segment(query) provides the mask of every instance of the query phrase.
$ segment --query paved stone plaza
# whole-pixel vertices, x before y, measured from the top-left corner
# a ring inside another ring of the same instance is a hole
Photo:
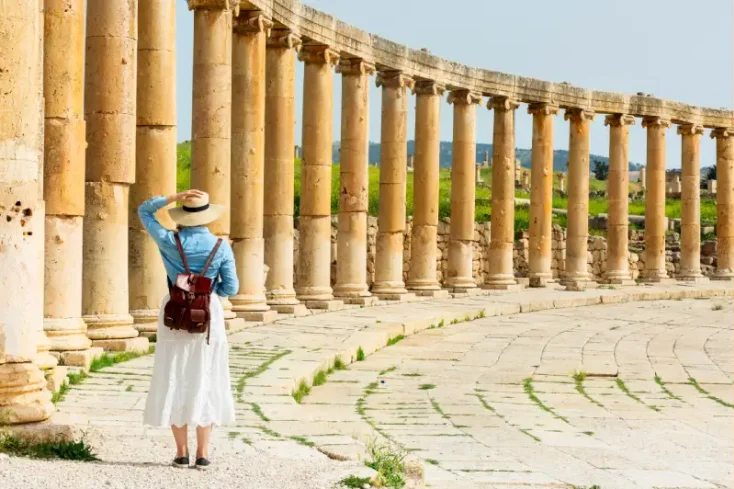
[[[732,487],[732,294],[724,283],[697,286],[665,286],[570,293],[558,290],[533,291],[360,308],[303,317],[255,327],[230,336],[233,385],[238,400],[238,426],[215,431],[213,458],[218,468],[204,479],[198,474],[166,468],[171,455],[169,431],[142,427],[141,418],[153,360],[151,355],[103,370],[70,391],[58,411],[75,416],[103,460],[102,464],[52,463],[69,466],[64,481],[55,480],[60,472],[36,470],[47,463],[15,459],[0,461],[0,484],[5,487],[40,487],[39,477],[46,477],[45,487],[158,487],[187,484],[200,488],[249,481],[248,487],[329,488],[346,475],[370,472],[357,460],[369,438],[388,439],[409,451],[424,467],[426,488],[586,487],[596,484],[605,489]],[[309,379],[339,356],[349,364],[360,346],[367,357],[329,375],[326,384],[313,388],[299,406],[291,395],[301,378]],[[385,349],[387,341],[406,337]]]

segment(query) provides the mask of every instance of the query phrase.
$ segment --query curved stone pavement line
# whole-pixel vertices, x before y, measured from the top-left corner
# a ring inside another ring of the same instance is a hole
[[[698,297],[721,297],[720,304],[730,303],[731,284],[712,283],[695,286],[683,285],[588,290],[580,292],[546,289],[439,300],[352,309],[283,320],[230,335],[232,380],[238,400],[238,426],[215,431],[215,449],[225,458],[262,454],[280,459],[297,453],[298,463],[325,463],[326,480],[336,480],[347,472],[360,471],[360,463],[333,463],[310,447],[315,446],[335,459],[356,459],[364,454],[365,439],[386,432],[357,413],[371,410],[371,396],[359,407],[355,403],[376,377],[374,371],[362,367],[384,357],[400,353],[407,340],[350,367],[348,371],[331,373],[326,386],[316,387],[300,406],[291,395],[302,381],[310,385],[318,371],[326,371],[338,356],[348,365],[356,358],[359,347],[367,357],[384,348],[390,339],[396,340],[433,327],[432,331],[410,338],[410,342],[454,329],[450,323],[479,319],[473,326],[491,320],[509,323],[502,329],[493,328],[494,342],[503,342],[502,333],[513,330],[521,312],[546,311],[556,319],[579,316],[578,306],[624,303],[620,310],[635,308],[635,314],[654,314],[656,303],[627,304],[636,301],[657,301]],[[151,355],[103,370],[70,391],[59,407],[87,428],[103,459],[118,461],[139,455],[121,455],[108,447],[121,440],[136,440],[136,444],[155,449],[144,456],[167,460],[170,432],[142,427],[141,418],[153,359]],[[612,375],[624,366],[625,372],[650,373],[650,364],[618,361],[606,342],[615,341],[637,351],[643,338],[629,337],[612,328],[589,340],[584,355],[584,366],[591,374]],[[709,375],[725,376],[732,349],[722,348],[718,340],[703,342],[704,355],[713,360],[700,364],[702,351],[690,349],[681,353],[690,364],[689,369],[709,391],[726,399],[719,384],[709,384]],[[546,346],[548,361],[539,366],[536,375],[555,376],[568,382],[568,363],[563,360],[562,340],[557,353],[553,342]],[[662,376],[670,391],[695,387],[674,385],[688,374],[662,355],[654,367],[666,373]],[[500,363],[485,374],[484,383],[517,381],[516,363]],[[448,367],[456,356],[449,347],[432,352],[429,363]],[[514,428],[510,439],[521,438],[530,454],[542,455],[544,445],[536,445],[533,438]],[[438,483],[444,473],[457,474],[439,465],[425,464],[428,483]],[[655,335],[653,347],[665,350],[678,336]],[[714,401],[702,397],[687,409],[695,410]],[[533,333],[542,337],[562,326],[549,324],[547,332],[541,328]],[[512,350],[521,346],[523,341],[508,346],[507,358],[513,358]],[[698,346],[701,340],[693,331],[684,331]],[[464,479],[452,480],[448,486],[467,480],[469,472],[460,472]],[[535,481],[526,477],[531,484],[548,482],[548,474]],[[467,375],[479,369],[476,365],[465,369]],[[623,393],[625,402],[640,403]],[[336,390],[340,395],[331,399],[327,393]],[[585,308],[583,315],[603,308]],[[439,387],[418,394],[441,392]],[[594,437],[575,434],[586,442]],[[558,419],[551,415],[550,422],[557,425]],[[719,330],[712,338],[724,338]],[[473,352],[482,357],[492,352]],[[557,431],[551,427],[544,436]],[[488,438],[487,445],[499,442]],[[589,379],[590,388],[597,379]],[[482,404],[474,392],[475,401]]]

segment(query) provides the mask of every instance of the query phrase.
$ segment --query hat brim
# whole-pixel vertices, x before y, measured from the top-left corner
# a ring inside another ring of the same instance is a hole
[[[198,212],[187,212],[181,207],[176,207],[168,210],[169,215],[176,224],[182,226],[202,226],[210,223],[218,219],[225,212],[226,208],[224,205],[214,204],[209,204],[209,207],[205,210]]]

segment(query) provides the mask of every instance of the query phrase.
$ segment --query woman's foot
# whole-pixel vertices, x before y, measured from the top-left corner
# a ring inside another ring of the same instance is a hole
[[[182,468],[188,468],[190,463],[188,454],[187,452],[186,456],[180,457],[176,457],[173,461],[172,465],[175,467]]]
[[[210,467],[211,463],[208,459],[204,457],[201,457],[196,459],[196,463],[195,465],[196,469],[201,470],[206,470]]]

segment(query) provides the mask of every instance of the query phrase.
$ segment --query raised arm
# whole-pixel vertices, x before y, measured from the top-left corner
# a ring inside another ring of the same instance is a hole
[[[232,250],[231,246],[225,241],[220,252],[223,254],[223,258],[219,273],[221,280],[216,284],[215,291],[220,297],[228,297],[236,295],[239,290],[239,283]]]
[[[155,217],[156,212],[171,203],[187,199],[187,198],[200,195],[202,193],[197,190],[190,190],[166,197],[162,196],[156,196],[144,202],[139,206],[138,211],[139,216],[142,223],[150,235],[159,246],[175,246],[175,242],[173,232],[162,226]]]

